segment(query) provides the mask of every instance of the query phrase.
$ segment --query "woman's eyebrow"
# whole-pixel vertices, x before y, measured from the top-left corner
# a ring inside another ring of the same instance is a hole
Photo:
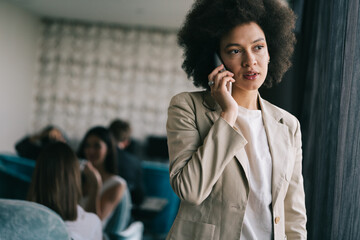
[[[265,39],[264,38],[260,38],[252,42],[255,43],[261,41],[265,41]]]
[[[241,45],[237,43],[230,43],[226,45],[225,48],[225,49],[231,47],[236,46],[237,47],[241,47]],[[259,38],[255,40],[252,42],[252,44],[260,41],[265,41],[265,39],[263,38]]]

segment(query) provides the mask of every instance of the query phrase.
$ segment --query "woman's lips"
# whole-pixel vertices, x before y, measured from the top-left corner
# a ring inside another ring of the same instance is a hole
[[[258,77],[259,73],[255,72],[248,72],[244,74],[243,75],[243,76],[245,79],[252,80],[256,79]]]

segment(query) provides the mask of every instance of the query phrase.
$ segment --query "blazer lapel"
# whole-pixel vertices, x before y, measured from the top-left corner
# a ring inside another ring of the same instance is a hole
[[[207,91],[206,91],[204,95],[203,105],[209,110],[206,113],[206,114],[213,124],[220,116],[221,112],[221,108],[215,101]],[[234,156],[237,159],[244,170],[247,180],[249,180],[249,168],[248,159],[245,150],[245,148],[241,148],[243,149]],[[244,140],[247,141],[246,140],[243,136],[240,130],[238,130],[238,131]]]
[[[290,144],[288,134],[288,128],[282,121],[283,116],[281,112],[271,104],[264,100],[259,96],[259,100],[263,116],[263,120],[268,142],[270,152],[272,159],[272,197],[273,205],[275,205],[277,199],[283,182],[284,180],[288,162],[287,163],[288,152],[290,148]],[[206,114],[213,124],[220,116],[221,109],[208,92],[204,92],[204,99],[203,104],[208,110]],[[248,159],[244,148],[239,152],[235,156],[241,165],[248,180],[249,178],[249,168]],[[240,134],[243,136],[240,131],[239,129]]]
[[[263,100],[259,96],[259,100],[261,107],[263,116],[263,120],[268,141],[270,152],[272,159],[272,197],[273,205],[275,205],[277,199],[284,179],[287,167],[287,160],[288,152],[290,148],[288,133],[288,127],[282,123],[282,113],[277,109],[270,104]]]

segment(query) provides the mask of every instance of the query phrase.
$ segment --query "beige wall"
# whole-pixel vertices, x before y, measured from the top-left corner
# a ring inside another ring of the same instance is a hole
[[[119,26],[51,20],[42,21],[37,17],[3,0],[0,0],[0,140],[0,152],[14,152],[14,143],[26,134],[37,132],[48,124],[56,125],[63,129],[74,147],[89,128],[95,125],[108,125],[115,117],[131,121],[134,139],[144,140],[148,135],[166,135],[165,127],[167,116],[167,107],[172,96],[179,92],[195,90],[191,81],[186,80],[186,75],[181,68],[182,58],[182,51],[176,43],[176,33],[172,32],[152,29],[135,29]]]
[[[37,45],[40,34],[40,22],[38,18],[15,6],[3,0],[0,0],[0,152],[14,152],[14,143],[26,133],[29,132],[31,118],[32,106],[33,82],[35,74]]]

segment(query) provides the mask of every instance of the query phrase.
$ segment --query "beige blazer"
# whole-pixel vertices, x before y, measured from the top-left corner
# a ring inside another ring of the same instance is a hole
[[[168,111],[167,129],[170,163],[170,182],[174,191],[181,200],[179,211],[167,238],[169,240],[239,240],[249,192],[249,185],[248,180],[249,168],[244,147],[247,142],[239,130],[231,127],[224,119],[220,117],[221,109],[207,90],[202,92],[182,93],[172,98]],[[301,136],[299,122],[294,116],[262,99],[259,97],[260,105],[273,163],[272,176],[272,203],[274,239],[307,239],[305,200],[302,173],[302,157]]]

